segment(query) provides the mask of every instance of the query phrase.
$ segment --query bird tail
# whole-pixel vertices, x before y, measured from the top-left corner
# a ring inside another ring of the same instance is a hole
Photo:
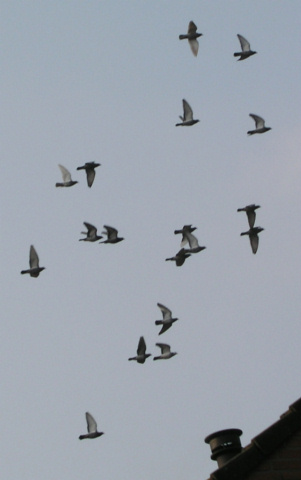
[[[54,186],[59,187],[64,187],[64,184],[62,183],[56,183],[56,185]]]
[[[235,57],[239,56],[242,54],[239,52],[237,52],[233,54]]]
[[[156,320],[155,323],[157,325],[162,325],[163,323],[163,321],[161,320]]]
[[[24,274],[29,273],[29,271],[27,270],[23,270],[19,273]]]
[[[256,133],[253,129],[252,131],[248,131],[247,133],[248,135],[252,135]]]
[[[134,360],[136,360],[136,358],[134,357],[132,357],[128,359],[129,361]]]
[[[181,40],[189,38],[186,36],[188,35],[179,35],[179,39]]]
[[[174,259],[172,258],[166,258],[165,261],[172,261]]]
[[[79,438],[81,440],[85,439],[86,437],[86,435],[80,435]]]
[[[154,357],[153,360],[157,360],[161,358],[162,357]]]

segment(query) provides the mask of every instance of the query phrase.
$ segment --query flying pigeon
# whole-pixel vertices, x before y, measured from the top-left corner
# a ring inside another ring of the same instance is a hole
[[[194,231],[198,228],[196,227],[192,227],[192,225],[184,225],[182,229],[174,230],[174,234],[182,234],[185,232],[183,231],[188,231],[192,233]]]
[[[255,130],[251,130],[247,132],[249,136],[257,133],[260,134],[264,133],[272,129],[270,128],[272,127],[267,127],[265,126],[265,122],[263,118],[257,115],[253,114],[249,114],[250,118],[251,116],[255,122]]]
[[[88,187],[91,187],[94,181],[95,176],[96,172],[95,173],[95,168],[101,165],[101,164],[93,162],[88,162],[83,166],[77,167],[77,170],[84,170],[86,171],[87,181]]]
[[[94,226],[86,222],[83,222],[86,227],[88,231],[86,232],[81,232],[81,233],[86,235],[86,238],[82,238],[78,240],[80,241],[83,241],[94,242],[104,237],[97,235],[97,228]]]
[[[69,171],[64,167],[62,165],[58,165],[61,171],[63,180],[63,183],[56,183],[56,187],[70,187],[78,183],[78,181],[74,181],[71,179],[71,175]]]
[[[192,52],[194,56],[197,56],[199,47],[199,44],[197,38],[201,37],[202,35],[201,33],[197,33],[197,27],[194,23],[193,21],[189,21],[188,29],[187,34],[178,35],[180,40],[187,39],[188,39],[189,44]]]
[[[110,243],[112,244],[117,243],[125,239],[122,237],[118,237],[118,230],[112,227],[104,225],[104,227],[107,231],[101,233],[107,235],[107,240],[98,243]]]
[[[86,412],[86,416],[87,426],[88,433],[86,434],[80,435],[79,438],[81,440],[88,438],[91,439],[99,437],[105,433],[103,432],[98,432],[97,429],[97,424],[95,420],[92,415],[88,412]]]
[[[185,250],[186,253],[197,253],[207,248],[203,246],[202,247],[200,246],[199,245],[197,238],[190,232],[188,230],[183,232],[183,239],[181,243],[181,247],[182,246],[187,242],[189,243],[190,248]]]
[[[257,53],[256,51],[252,51],[250,48],[250,44],[242,35],[238,34],[237,35],[238,39],[239,39],[242,51],[234,53],[235,58],[237,56],[241,57],[238,60],[238,61],[246,59],[251,56]]]
[[[172,313],[170,309],[159,303],[157,303],[157,305],[160,309],[162,313],[163,317],[163,320],[156,320],[155,323],[157,325],[162,325],[162,327],[159,333],[159,335],[163,334],[166,331],[171,327],[174,322],[178,320],[178,318],[172,318]]]
[[[169,261],[175,261],[176,265],[177,266],[179,267],[183,265],[186,259],[191,256],[191,254],[187,252],[183,247],[174,257],[167,258],[164,260]]]
[[[144,338],[142,337],[144,336],[140,337],[137,350],[137,356],[129,358],[128,361],[135,360],[139,363],[144,365],[145,361],[151,354],[147,354],[146,351],[146,344]]]
[[[26,270],[22,270],[20,274],[30,274],[31,277],[38,277],[41,271],[42,271],[46,268],[44,267],[39,267],[39,258],[37,253],[33,245],[30,246],[30,251],[29,262],[30,268]]]
[[[265,229],[261,228],[262,227],[254,227],[249,229],[249,231],[241,233],[241,237],[243,235],[248,235],[250,240],[250,244],[252,249],[253,254],[256,254],[258,247],[259,243],[259,239],[258,234]]]
[[[164,359],[169,359],[177,354],[176,352],[171,352],[170,350],[170,346],[166,344],[160,343],[156,343],[156,347],[157,345],[161,350],[161,355],[159,356],[154,357],[153,360]]]
[[[256,214],[255,210],[261,207],[259,206],[254,204],[250,204],[250,205],[245,206],[247,207],[237,209],[237,212],[245,211],[247,215],[248,221],[250,228],[253,228],[255,223],[256,218]]]
[[[194,120],[193,117],[193,112],[190,106],[186,100],[184,99],[182,100],[183,104],[183,117],[181,116],[178,117],[182,120],[182,123],[177,123],[176,126],[191,126],[199,122],[199,120]]]

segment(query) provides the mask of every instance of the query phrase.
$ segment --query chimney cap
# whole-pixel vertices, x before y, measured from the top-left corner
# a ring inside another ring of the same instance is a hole
[[[234,428],[217,431],[209,435],[205,438],[205,442],[209,444],[212,452],[211,459],[217,461],[219,468],[229,461],[232,458],[241,452],[242,448],[239,436],[240,437],[242,433],[242,430]]]
[[[231,429],[226,429],[218,431],[215,432],[208,435],[205,439],[205,443],[210,444],[211,440],[214,438],[223,436],[227,435],[232,435],[240,437],[242,434],[243,433],[241,429],[233,428],[229,428]]]

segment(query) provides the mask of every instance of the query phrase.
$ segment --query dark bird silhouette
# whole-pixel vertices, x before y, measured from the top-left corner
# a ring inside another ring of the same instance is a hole
[[[184,225],[182,229],[174,230],[174,234],[182,234],[182,236],[185,231],[189,231],[191,233],[197,229],[197,227],[192,227],[192,225]]]
[[[256,218],[256,214],[255,210],[261,207],[259,205],[251,204],[249,205],[245,206],[247,207],[237,209],[237,212],[241,212],[242,211],[246,212],[248,220],[249,226],[251,228],[253,228],[255,223]]]
[[[78,181],[74,181],[72,180],[70,172],[63,166],[62,165],[58,165],[61,171],[62,175],[63,183],[56,183],[56,187],[70,187],[78,183]]]
[[[259,240],[258,234],[265,229],[261,228],[262,227],[252,227],[254,228],[250,228],[250,230],[246,232],[242,232],[241,235],[241,236],[246,235],[250,236],[249,237],[251,247],[253,254],[256,254],[257,250],[258,250]]]
[[[104,237],[97,235],[97,228],[91,224],[87,223],[88,222],[83,222],[86,227],[88,231],[86,232],[80,232],[85,235],[86,235],[86,238],[82,238],[78,240],[80,241],[83,241],[94,242]]]
[[[183,116],[179,116],[179,117],[182,121],[182,123],[177,123],[176,126],[191,126],[199,122],[199,120],[194,120],[193,117],[193,112],[190,106],[186,100],[184,99],[182,100],[183,104]]]
[[[157,325],[162,325],[162,327],[159,333],[159,335],[163,334],[166,331],[171,327],[174,322],[178,320],[178,318],[172,318],[172,313],[170,309],[159,303],[157,303],[157,305],[160,309],[162,313],[163,317],[163,320],[156,320],[155,323]]]
[[[167,258],[164,260],[169,261],[175,261],[176,265],[177,266],[179,267],[183,265],[186,259],[191,256],[191,254],[186,252],[187,251],[183,248],[173,257]]]
[[[139,340],[137,351],[137,356],[129,358],[128,361],[134,360],[141,364],[144,364],[146,359],[152,354],[146,354],[146,344],[143,336],[141,336]]]
[[[86,171],[87,181],[88,187],[91,187],[94,181],[95,176],[96,172],[95,173],[95,168],[101,166],[101,164],[93,162],[88,162],[83,166],[77,167],[77,170],[84,170]]]
[[[32,277],[38,277],[41,271],[42,271],[46,268],[44,267],[39,267],[39,258],[37,253],[33,245],[31,245],[30,248],[29,262],[30,268],[26,270],[22,270],[20,274],[27,274],[27,273]]]
[[[259,134],[261,134],[271,130],[271,127],[267,127],[265,126],[265,122],[263,118],[257,115],[253,114],[249,114],[249,115],[255,122],[255,129],[253,130],[247,131],[248,135]]]
[[[88,412],[86,412],[86,416],[87,426],[88,433],[86,434],[80,435],[79,438],[81,440],[89,438],[89,439],[93,439],[99,437],[105,433],[103,432],[98,432],[97,429],[97,424],[95,420],[92,415]]]
[[[175,352],[171,352],[170,346],[166,344],[160,343],[156,343],[156,347],[157,345],[161,350],[161,355],[159,356],[154,357],[153,360],[165,359],[169,359],[178,354]]]
[[[125,239],[122,237],[118,237],[118,230],[112,227],[104,225],[104,227],[106,230],[105,232],[101,232],[106,235],[107,235],[107,240],[98,243],[108,243],[115,244]]]
[[[199,47],[199,43],[197,39],[198,38],[202,36],[204,34],[198,33],[197,32],[197,27],[193,21],[189,21],[188,29],[187,34],[183,34],[179,35],[179,40],[188,39],[189,44],[192,52],[194,56],[197,56]]]
[[[237,60],[240,61],[246,59],[251,56],[257,53],[256,51],[252,51],[250,47],[250,43],[242,36],[243,35],[237,34],[238,39],[239,39],[242,51],[234,53],[235,58],[236,57],[238,56],[241,57]]]

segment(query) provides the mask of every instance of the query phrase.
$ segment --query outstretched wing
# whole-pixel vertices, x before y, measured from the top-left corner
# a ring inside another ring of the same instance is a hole
[[[88,433],[93,433],[97,432],[97,424],[95,420],[92,415],[88,412],[86,412],[86,416],[87,426]]]
[[[33,245],[31,245],[30,250],[30,256],[29,260],[30,268],[38,268],[39,266],[39,258],[37,253]]]
[[[193,113],[192,109],[188,103],[184,98],[182,101],[183,102],[184,120],[185,121],[189,121],[193,119]]]
[[[71,175],[69,171],[63,166],[59,164],[60,165],[58,165],[61,171],[62,177],[63,179],[63,183],[64,181],[65,183],[71,181]]]
[[[256,129],[263,128],[265,126],[265,122],[263,118],[257,115],[253,114],[249,114],[250,117],[255,121]]]
[[[166,307],[163,305],[159,303],[157,303],[157,305],[160,309],[162,313],[164,321],[165,320],[171,319],[172,315],[172,314],[171,310]]]
[[[238,34],[237,35],[238,39],[239,39],[242,51],[245,52],[250,50],[250,44],[242,35]]]

